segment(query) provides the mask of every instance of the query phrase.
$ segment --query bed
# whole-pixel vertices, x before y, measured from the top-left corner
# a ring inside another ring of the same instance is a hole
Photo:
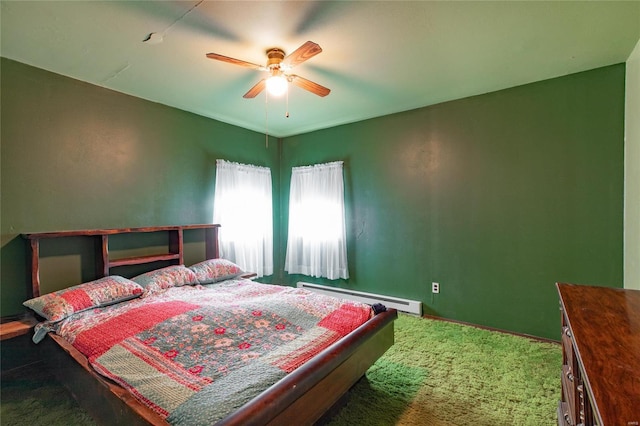
[[[199,424],[312,424],[322,417],[393,343],[393,323],[397,311],[340,300],[290,287],[258,283],[230,262],[220,259],[217,247],[217,225],[190,225],[177,227],[113,229],[24,234],[30,243],[32,300],[39,300],[40,304],[29,306],[47,320],[37,327],[34,339],[46,336],[37,346],[43,358],[78,401],[100,424],[194,425]],[[68,236],[81,236],[96,239],[96,281],[40,296],[39,243],[43,238],[58,238]],[[170,265],[154,269],[157,258],[166,258],[167,253],[112,260],[109,254],[109,235],[140,232],[167,232]],[[184,233],[194,229],[205,229],[206,238],[205,260],[184,267]],[[150,271],[133,277],[113,276],[111,268],[132,264],[148,264]],[[61,318],[54,316],[61,305],[65,312]],[[54,310],[42,311],[45,304]]]

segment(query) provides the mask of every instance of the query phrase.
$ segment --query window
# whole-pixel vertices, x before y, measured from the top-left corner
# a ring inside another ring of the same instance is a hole
[[[289,274],[297,273],[317,277],[326,277],[330,279],[349,278],[346,251],[346,234],[344,200],[343,161],[331,163],[293,168],[290,187],[288,236],[285,269]]]
[[[217,159],[216,168],[216,177],[214,201],[214,214],[213,221],[220,224],[219,237],[221,256],[239,265],[244,271],[256,273],[258,277],[273,274],[273,232],[272,189],[271,172],[269,168],[235,163]]]

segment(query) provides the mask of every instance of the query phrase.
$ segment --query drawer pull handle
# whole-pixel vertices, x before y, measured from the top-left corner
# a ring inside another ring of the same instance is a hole
[[[564,332],[568,337],[572,337],[571,334],[571,333],[568,327],[564,327],[563,332],[564,330]]]

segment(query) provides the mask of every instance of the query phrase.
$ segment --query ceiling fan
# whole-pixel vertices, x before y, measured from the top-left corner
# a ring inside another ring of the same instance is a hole
[[[254,98],[267,87],[269,93],[276,95],[284,93],[287,89],[288,83],[292,83],[301,88],[322,97],[326,96],[330,93],[330,89],[294,74],[288,74],[291,69],[323,51],[318,44],[308,41],[290,54],[285,56],[284,51],[278,48],[274,48],[267,50],[267,61],[266,66],[263,66],[214,53],[209,53],[205,55],[209,58],[238,65],[245,67],[268,72],[268,77],[263,78],[246,93],[242,96],[245,98]]]

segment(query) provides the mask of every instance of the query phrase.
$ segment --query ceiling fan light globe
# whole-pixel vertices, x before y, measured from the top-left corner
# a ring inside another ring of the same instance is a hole
[[[281,76],[273,76],[269,77],[266,81],[266,86],[268,91],[270,95],[278,97],[283,95],[287,90],[288,82],[284,76],[280,75]]]

